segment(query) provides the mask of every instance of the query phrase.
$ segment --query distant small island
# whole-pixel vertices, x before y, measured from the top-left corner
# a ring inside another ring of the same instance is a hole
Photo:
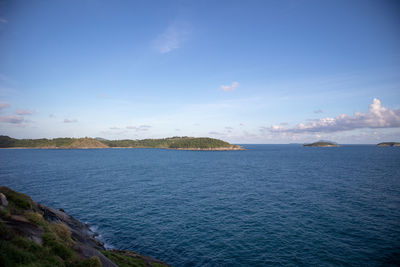
[[[113,148],[158,148],[182,150],[226,151],[231,150],[246,150],[239,145],[233,145],[221,140],[205,137],[198,138],[196,137],[174,137],[159,139],[154,139],[132,140],[128,139],[120,140],[109,140],[101,138],[60,138],[48,139],[44,138],[40,139],[17,139],[6,136],[0,136],[0,148],[21,148],[56,149],[70,149]]]
[[[310,147],[339,147],[339,145],[335,143],[331,142],[321,141],[316,142],[307,144],[303,144],[303,146]]]
[[[389,146],[391,147],[396,146],[394,147],[400,146],[400,143],[398,142],[383,142],[376,145],[378,146],[385,147]]]

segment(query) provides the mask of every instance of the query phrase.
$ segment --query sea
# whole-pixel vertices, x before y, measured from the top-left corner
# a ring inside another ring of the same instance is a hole
[[[182,151],[162,149],[58,149],[0,149],[0,184],[29,195],[34,200],[54,208],[62,208],[69,214],[91,226],[108,248],[131,250],[160,260],[174,266],[400,266],[400,147],[379,147],[371,145],[344,145],[340,147],[320,148],[297,145],[242,145],[249,150],[241,151]]]

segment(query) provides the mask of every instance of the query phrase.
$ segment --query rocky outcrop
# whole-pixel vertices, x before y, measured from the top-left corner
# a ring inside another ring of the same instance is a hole
[[[131,251],[117,250],[106,250],[103,243],[96,238],[97,234],[90,229],[88,224],[82,222],[69,215],[63,211],[54,209],[33,201],[28,196],[16,192],[6,187],[0,187],[0,243],[1,249],[12,249],[21,244],[24,246],[19,248],[21,256],[24,252],[32,262],[26,262],[23,258],[10,256],[8,259],[6,254],[0,253],[0,263],[8,261],[10,265],[30,264],[34,266],[49,265],[45,258],[56,258],[59,262],[50,264],[56,266],[95,266],[116,267],[120,263],[126,266],[169,266],[160,261],[139,254]],[[29,250],[32,245],[27,246],[19,240],[22,238],[28,240],[22,242],[32,242],[37,245],[36,251],[43,249],[48,255],[44,256],[41,254],[35,258]]]
[[[0,193],[0,205],[3,206],[8,206],[8,202],[6,196],[2,193]]]
[[[61,223],[67,225],[71,233],[72,238],[76,241],[74,247],[74,248],[79,254],[85,258],[89,258],[97,255],[103,266],[117,266],[101,253],[97,250],[105,250],[104,244],[96,238],[96,234],[92,231],[87,224],[83,223],[64,212],[48,207],[38,203],[37,205],[39,210],[43,212],[43,218],[47,221],[51,223]]]

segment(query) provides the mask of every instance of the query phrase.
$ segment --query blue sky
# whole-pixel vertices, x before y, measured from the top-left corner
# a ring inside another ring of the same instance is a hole
[[[209,136],[237,143],[282,143],[307,142],[323,139],[346,143],[373,143],[389,140],[400,140],[400,5],[397,1],[120,1],[81,0],[77,1],[0,1],[0,134],[21,138],[81,137],[85,136],[121,139],[161,138],[171,136]]]

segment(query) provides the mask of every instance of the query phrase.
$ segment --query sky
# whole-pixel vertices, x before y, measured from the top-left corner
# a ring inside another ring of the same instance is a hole
[[[328,139],[343,144],[372,144],[384,141],[400,141],[400,1],[374,0],[359,0],[311,1],[303,0],[189,1],[55,0],[0,0],[0,134],[18,138],[97,137],[111,139],[139,139],[177,136],[212,137],[239,144],[271,144],[302,143]]]

